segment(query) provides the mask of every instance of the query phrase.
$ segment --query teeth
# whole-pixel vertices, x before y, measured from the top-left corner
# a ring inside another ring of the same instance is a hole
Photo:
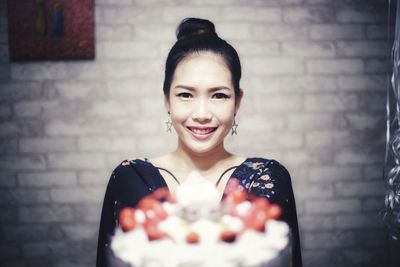
[[[213,131],[214,129],[215,128],[202,129],[190,128],[190,130],[197,134],[204,135],[205,135]]]

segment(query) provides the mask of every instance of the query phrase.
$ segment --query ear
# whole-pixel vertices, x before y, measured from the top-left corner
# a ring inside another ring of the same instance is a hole
[[[170,111],[170,104],[169,97],[165,96],[164,97],[164,104],[166,109],[169,114]]]
[[[238,111],[241,103],[241,101],[243,97],[244,93],[242,89],[240,89],[239,95],[236,97],[235,102],[235,115]]]

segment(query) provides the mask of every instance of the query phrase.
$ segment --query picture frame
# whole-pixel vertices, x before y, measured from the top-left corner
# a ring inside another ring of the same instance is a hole
[[[8,0],[7,4],[8,16],[8,20],[10,60],[16,61],[57,60],[94,59],[95,55],[94,32],[94,0]]]

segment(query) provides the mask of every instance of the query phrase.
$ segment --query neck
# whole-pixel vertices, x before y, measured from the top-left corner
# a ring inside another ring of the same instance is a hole
[[[183,144],[179,143],[177,148],[172,154],[176,160],[177,167],[182,170],[196,170],[203,174],[207,174],[207,172],[211,171],[217,164],[229,158],[233,155],[227,151],[222,144],[210,151],[203,153],[196,153],[190,150],[186,147]]]

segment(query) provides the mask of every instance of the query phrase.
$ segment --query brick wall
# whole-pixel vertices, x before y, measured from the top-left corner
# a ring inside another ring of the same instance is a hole
[[[189,16],[205,17],[215,22],[218,33],[236,47],[242,59],[244,73],[242,83],[245,95],[238,117],[238,135],[227,139],[227,146],[241,155],[272,157],[282,162],[291,172],[297,201],[305,266],[389,266],[390,247],[379,212],[383,207],[383,185],[381,176],[385,141],[385,98],[388,48],[387,43],[387,1],[311,0],[211,0],[191,1],[171,0],[96,0],[96,59],[92,61],[75,61],[10,63],[8,59],[6,5],[4,0],[0,4],[0,266],[94,266],[99,214],[106,183],[113,168],[125,158],[159,155],[173,149],[177,140],[174,134],[165,133],[164,121],[166,117],[162,99],[163,65],[169,49],[175,40],[175,28],[180,20]]]

